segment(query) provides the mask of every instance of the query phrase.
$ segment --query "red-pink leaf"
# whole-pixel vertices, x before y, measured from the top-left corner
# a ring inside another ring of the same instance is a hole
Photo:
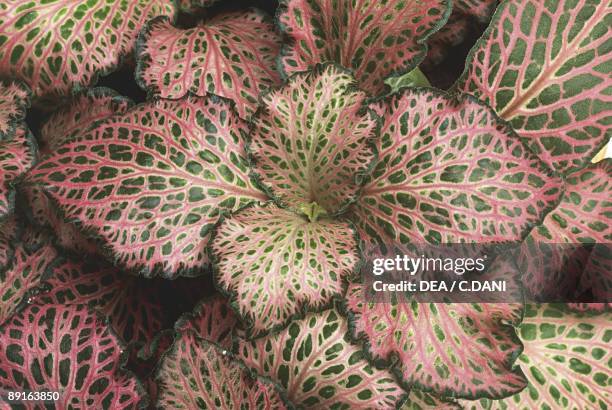
[[[464,14],[453,12],[446,24],[440,30],[433,34],[428,42],[429,46],[427,57],[421,65],[425,67],[431,67],[436,65],[443,61],[443,59],[453,52],[453,46],[457,45],[463,41],[465,36],[469,29],[470,23],[469,19]]]
[[[127,274],[97,261],[85,263],[68,260],[55,268],[46,283],[50,290],[46,293],[40,295],[35,299],[44,303],[68,305],[76,305],[85,304],[100,312],[109,319],[109,323],[117,335],[127,344],[137,343],[141,345],[146,344],[154,339],[155,335],[165,327],[164,319],[165,313],[160,302],[161,297],[159,289],[163,287],[156,280],[142,279]]]
[[[601,264],[605,264],[605,255],[594,255],[592,263],[587,267],[591,251],[581,244],[603,244],[603,251],[609,251],[612,240],[612,168],[612,159],[605,159],[599,163],[590,165],[566,178],[565,192],[561,201],[545,218],[542,223],[534,228],[526,239],[518,259],[519,265],[524,273],[523,281],[526,287],[532,294],[544,297],[554,295],[565,295],[569,292],[574,292],[582,274],[588,276],[583,284],[601,281],[599,286],[595,286],[596,291],[604,292],[609,288],[602,284],[610,274]]]
[[[230,349],[232,345],[233,330],[238,322],[238,318],[230,307],[227,299],[221,296],[217,295],[211,298],[202,300],[194,309],[192,313],[181,319],[177,324],[177,330],[180,332],[193,331],[198,336],[206,340],[217,344],[226,349]]]
[[[356,181],[356,175],[366,173],[374,155],[368,141],[375,136],[377,122],[373,115],[362,111],[366,94],[355,89],[354,78],[344,70],[332,65],[323,65],[308,73],[293,76],[285,86],[262,97],[263,109],[255,116],[249,149],[255,163],[254,167],[265,187],[283,203],[294,210],[301,211],[303,206],[314,202],[331,214],[340,212],[356,195],[361,185]]]
[[[403,1],[339,0],[284,0],[279,17],[280,26],[293,42],[283,50],[281,60],[284,71],[290,73],[307,70],[317,63],[331,61],[353,70],[360,87],[370,93],[379,94],[385,90],[384,78],[409,72],[423,60],[427,51],[426,40],[444,24],[450,12],[450,2],[442,0]]]
[[[359,261],[356,241],[351,227],[345,222],[329,220],[310,221],[289,211],[270,206],[266,208],[253,207],[242,211],[224,220],[218,229],[212,247],[216,262],[216,281],[223,290],[232,294],[232,303],[237,305],[239,313],[247,320],[254,333],[260,333],[286,324],[292,316],[298,315],[304,309],[317,309],[329,304],[333,296],[342,294],[347,277],[351,276]]]
[[[241,340],[237,352],[246,365],[261,375],[269,378],[283,387],[289,400],[299,408],[328,409],[393,409],[406,393],[398,385],[390,371],[377,369],[366,360],[364,352],[350,341],[348,323],[334,308],[320,313],[309,313],[302,319],[291,322],[287,328],[278,333],[249,341]]]
[[[14,251],[14,246],[17,240],[18,228],[17,218],[13,215],[13,216],[0,223],[0,271],[4,270],[13,259]]]
[[[364,187],[360,198],[353,208],[353,216],[365,240],[382,243],[390,241],[423,243],[492,242],[520,240],[531,226],[540,221],[543,216],[557,201],[561,193],[561,180],[553,175],[550,169],[529,152],[509,128],[500,122],[491,110],[473,98],[465,95],[453,97],[431,90],[406,90],[379,105],[378,109],[385,116],[380,136],[376,141],[380,161]]]
[[[532,149],[547,163],[561,172],[568,174],[584,166],[610,137],[612,98],[610,91],[610,65],[612,61],[609,51],[611,30],[610,19],[612,8],[609,2],[579,0],[569,5],[565,2],[549,2],[537,0],[509,0],[501,3],[494,16],[490,26],[474,48],[466,64],[466,71],[457,84],[458,88],[474,95],[489,104],[503,119],[507,120]]]
[[[99,123],[89,132],[66,143],[31,172],[31,181],[45,185],[49,193],[67,219],[102,239],[116,261],[128,269],[137,270],[147,275],[163,274],[170,277],[183,273],[199,272],[208,261],[207,246],[212,229],[224,213],[235,210],[253,201],[267,199],[250,182],[241,133],[246,133],[246,124],[235,115],[228,104],[218,100],[195,97],[174,101],[152,101],[135,107],[123,115],[115,116]]]
[[[520,323],[522,304],[490,303],[428,303],[405,299],[386,303],[366,301],[363,284],[352,284],[347,291],[347,307],[351,313],[356,337],[366,336],[370,353],[374,359],[391,363],[392,354],[398,356],[397,367],[406,383],[446,396],[470,398],[489,397],[504,397],[510,393],[520,391],[526,384],[520,372],[512,371],[512,362],[521,350],[521,346],[511,325]]]
[[[167,19],[157,19],[151,22],[140,41],[141,45],[138,54],[139,62],[136,75],[143,88],[148,89],[164,98],[180,98],[190,93],[201,96],[211,93],[233,100],[241,117],[247,118],[257,109],[258,95],[271,86],[280,84],[280,77],[275,68],[275,59],[280,51],[280,37],[275,33],[273,24],[260,12],[254,10],[221,15],[192,28],[185,30],[173,27]]]
[[[114,90],[102,87],[88,89],[76,95],[65,105],[51,115],[41,128],[40,137],[43,143],[41,150],[44,154],[50,154],[56,150],[64,143],[72,138],[82,135],[98,122],[111,116],[124,113],[134,105],[129,98],[121,96]]]
[[[8,83],[0,82],[0,141],[12,138],[17,129],[21,126],[26,114],[26,110],[30,103],[29,91],[22,84],[16,83]]]
[[[27,231],[21,243],[15,248],[14,255],[6,269],[0,269],[0,324],[6,320],[22,305],[27,301],[29,297],[38,291],[43,281],[51,274],[51,270],[56,262],[58,255],[55,249],[49,242],[47,238],[37,233]]]
[[[497,4],[497,0],[453,0],[453,13],[462,14],[468,16],[473,16],[481,22],[487,22],[494,10]]]
[[[45,0],[36,0],[25,3],[21,0],[4,0],[0,6],[0,75],[20,79],[30,86],[36,96],[68,95],[74,88],[87,86],[95,82],[97,75],[112,71],[120,62],[123,57],[132,52],[139,31],[147,20],[155,16],[174,16],[175,10],[171,0],[134,0],[130,1],[114,0],[101,1]]]
[[[158,407],[170,409],[222,409],[226,410],[243,409],[263,410],[276,409],[286,409],[283,401],[272,385],[253,378],[240,362],[231,357],[226,351],[190,332],[182,334],[162,360],[156,378],[158,385]]]
[[[27,129],[21,127],[16,130],[12,138],[0,141],[0,221],[12,213],[15,199],[14,183],[19,178],[32,167],[36,159],[36,151],[33,137]]]
[[[60,399],[51,403],[60,409],[77,408],[89,408],[132,409],[143,404],[144,399],[142,387],[134,377],[123,370],[122,347],[102,319],[97,316],[85,306],[31,305],[21,313],[14,315],[0,330],[0,386],[6,391],[54,391],[60,393]],[[28,408],[40,408],[40,402],[21,402]]]

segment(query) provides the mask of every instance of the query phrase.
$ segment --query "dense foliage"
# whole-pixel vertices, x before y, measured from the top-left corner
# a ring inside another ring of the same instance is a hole
[[[603,157],[612,132],[612,4],[606,0],[341,0],[222,1],[218,0],[0,0],[0,408],[17,408],[309,409],[608,409],[612,404],[612,159]],[[484,275],[520,278],[517,301],[444,303],[402,298],[379,303],[365,300],[362,267],[374,247],[422,244],[515,244],[519,249],[511,265],[498,258]],[[57,401],[13,400],[6,392],[60,392]],[[576,303],[532,303],[536,296]]]

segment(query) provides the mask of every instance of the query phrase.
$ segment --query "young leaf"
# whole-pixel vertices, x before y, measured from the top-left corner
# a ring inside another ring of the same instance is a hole
[[[24,128],[19,128],[11,139],[0,141],[0,221],[12,213],[14,205],[15,195],[15,191],[13,187],[15,180],[19,178],[33,166],[36,158],[36,151],[32,136],[29,131]]]
[[[566,187],[562,200],[545,218],[542,223],[534,228],[526,239],[518,259],[519,265],[524,273],[523,282],[528,290],[535,295],[565,294],[575,290],[582,274],[591,275],[591,280],[596,280],[610,274],[603,269],[602,275],[597,275],[597,259],[587,268],[590,252],[587,248],[579,245],[586,244],[601,243],[608,252],[612,241],[612,182],[612,159],[606,159],[596,164],[592,164],[566,178]]]
[[[309,313],[302,319],[291,322],[288,327],[279,333],[250,341],[241,340],[238,347],[238,353],[246,365],[261,375],[267,377],[280,384],[286,391],[287,397],[292,403],[301,408],[334,409],[393,409],[405,394],[388,370],[377,370],[365,358],[364,352],[350,342],[348,334],[349,329],[346,321],[334,308],[320,313]]]
[[[153,101],[135,107],[126,113],[101,122],[89,132],[66,143],[31,172],[30,179],[35,183],[42,183],[69,221],[74,221],[81,227],[100,237],[116,261],[128,269],[137,270],[147,275],[163,274],[170,277],[183,273],[196,272],[209,261],[206,249],[213,226],[225,212],[235,210],[254,200],[266,200],[265,196],[254,188],[249,179],[241,132],[245,132],[246,126],[233,112],[226,102],[195,97],[174,101]]]
[[[242,364],[233,358],[223,349],[187,331],[181,335],[161,361],[156,378],[158,385],[158,396],[157,407],[171,409],[259,409],[263,410],[274,409],[286,409],[283,401],[272,385],[252,378]]]
[[[249,149],[255,162],[255,171],[259,174],[262,184],[284,204],[295,210],[314,202],[331,214],[339,212],[355,197],[359,187],[355,176],[366,172],[374,156],[368,141],[374,136],[377,124],[373,114],[363,111],[364,93],[357,91],[351,75],[333,65],[318,66],[313,72],[292,76],[287,85],[262,97],[263,109],[255,116]]]
[[[453,0],[453,14],[457,13],[469,16],[473,16],[482,23],[487,22],[495,8],[497,4],[497,0]]]
[[[440,30],[433,34],[428,42],[429,46],[429,50],[427,56],[422,65],[426,67],[434,67],[443,61],[449,54],[453,52],[453,47],[461,43],[469,29],[471,23],[469,18],[463,14],[453,12],[444,26]]]
[[[528,0],[509,0],[503,2],[497,10],[490,26],[472,51],[466,65],[466,71],[458,82],[457,87],[476,96],[490,105],[503,119],[507,120],[532,149],[547,163],[567,175],[588,163],[610,136],[609,129],[611,119],[612,99],[609,88],[612,58],[609,49],[611,45],[610,29],[612,19],[610,3],[572,0],[567,2]]]
[[[121,409],[136,408],[144,402],[142,386],[132,375],[123,370],[122,347],[104,322],[85,306],[31,305],[21,313],[14,315],[0,330],[0,386],[9,391],[55,391],[60,392],[59,400],[52,402],[53,406],[64,409],[73,408],[104,408]]]
[[[561,180],[553,176],[551,170],[531,154],[511,131],[500,122],[492,111],[470,96],[464,95],[451,97],[433,90],[406,90],[400,95],[395,95],[377,107],[385,115],[381,135],[376,141],[380,161],[364,187],[360,198],[353,208],[353,217],[365,239],[382,244],[389,241],[422,243],[493,242],[520,240],[529,228],[540,220],[561,194]]]
[[[24,304],[30,296],[36,293],[41,287],[42,282],[49,276],[54,265],[57,261],[58,254],[55,249],[46,238],[32,232],[28,231],[20,244],[15,249],[13,257],[6,269],[0,270],[0,325],[6,320]]]
[[[519,333],[524,345],[524,350],[517,360],[529,381],[527,388],[519,393],[499,401],[464,402],[465,408],[491,408],[503,410],[563,409],[607,409],[612,399],[610,388],[612,367],[612,356],[610,344],[612,316],[610,312],[595,315],[591,314],[569,313],[554,305],[528,305]]]
[[[363,0],[350,1],[314,0],[284,0],[281,4],[279,19],[280,28],[292,39],[292,44],[284,48],[281,57],[282,67],[286,73],[304,71],[321,62],[331,61],[353,70],[360,87],[371,94],[381,94],[385,89],[384,80],[391,75],[396,76],[409,72],[423,60],[427,51],[426,42],[429,36],[440,28],[446,21],[450,12],[450,2],[445,0],[426,0],[420,1],[410,0],[401,2],[385,0],[381,1]]]
[[[146,344],[169,323],[164,323],[165,313],[160,303],[161,296],[158,290],[159,284],[155,280],[141,279],[127,274],[97,261],[86,263],[69,260],[54,268],[50,277],[45,283],[50,290],[35,299],[48,304],[76,305],[85,304],[100,312],[109,319],[109,323],[121,340],[127,344],[135,343]]]
[[[163,98],[180,98],[190,93],[201,96],[211,93],[233,100],[241,117],[247,118],[257,109],[258,95],[271,86],[280,84],[280,77],[275,68],[275,59],[279,52],[281,39],[275,32],[273,25],[264,14],[255,10],[226,14],[214,18],[193,28],[185,30],[173,27],[167,18],[156,19],[149,24],[140,40],[138,55],[139,61],[136,76],[143,89],[148,89]]]
[[[199,337],[216,344],[228,350],[232,347],[232,340],[233,330],[238,322],[238,318],[230,307],[228,301],[219,294],[209,299],[205,299],[198,303],[193,312],[177,322],[177,330],[182,333],[192,331]]]
[[[97,75],[112,71],[120,62],[122,58],[133,50],[138,32],[148,19],[159,15],[174,16],[174,7],[171,0],[135,0],[131,1],[109,0],[104,2],[92,1],[51,0],[36,0],[25,3],[21,0],[5,0],[0,5],[0,71],[0,76],[17,78],[27,83],[37,97],[45,96],[68,95],[72,89],[87,86],[95,82]]]
[[[384,303],[366,302],[363,285],[351,284],[347,292],[347,305],[354,323],[355,337],[366,336],[370,353],[374,359],[391,363],[392,354],[398,355],[398,369],[406,383],[446,396],[470,398],[487,397],[502,397],[521,390],[524,386],[524,380],[521,374],[511,370],[512,362],[521,349],[511,324],[518,324],[521,317],[522,304],[488,303],[421,303],[415,300]]]
[[[26,110],[30,104],[29,91],[22,84],[16,83],[5,83],[0,81],[0,141],[7,139],[11,139],[17,130],[21,126],[26,114]]]
[[[255,334],[286,324],[292,316],[300,314],[302,308],[317,309],[329,304],[334,296],[343,293],[345,279],[352,274],[359,260],[356,241],[351,227],[345,222],[325,220],[312,221],[285,210],[272,206],[265,208],[248,208],[223,221],[212,244],[212,248],[216,259],[216,281],[222,289],[232,294],[232,303],[237,304],[240,315],[246,318]]]

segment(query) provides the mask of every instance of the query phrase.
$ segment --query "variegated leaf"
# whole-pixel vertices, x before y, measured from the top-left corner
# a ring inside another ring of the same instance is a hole
[[[569,313],[554,305],[528,305],[519,333],[525,349],[517,361],[529,380],[527,388],[519,393],[499,401],[461,402],[466,409],[524,410],[542,409],[566,409],[571,410],[594,409],[607,409],[612,401],[612,376],[612,354],[611,350],[612,330],[612,313],[594,314]]]
[[[128,344],[136,343],[140,346],[153,340],[156,334],[170,324],[164,322],[165,313],[161,304],[160,287],[168,288],[150,279],[142,279],[127,274],[96,260],[88,262],[80,262],[68,260],[54,268],[49,278],[45,283],[50,290],[36,297],[36,301],[49,304],[74,305],[86,304],[109,318],[109,324],[122,341]]]
[[[380,161],[363,189],[361,197],[353,208],[353,216],[364,239],[382,244],[389,241],[422,243],[493,242],[520,240],[532,225],[540,221],[543,216],[557,201],[561,193],[561,180],[553,175],[551,170],[528,151],[511,130],[499,122],[492,111],[471,97],[464,95],[453,97],[431,90],[406,90],[400,95],[393,96],[377,108],[385,116],[381,136],[376,142]]]
[[[461,410],[462,408],[458,403],[453,400],[440,398],[430,393],[412,388],[406,401],[401,408],[401,410]]]
[[[373,157],[369,139],[374,137],[377,123],[372,114],[363,112],[364,93],[356,90],[352,76],[343,70],[332,65],[323,65],[311,72],[293,76],[283,88],[269,93],[262,98],[263,109],[255,116],[249,149],[255,162],[254,166],[261,179],[261,184],[283,203],[295,210],[300,210],[305,206],[314,202],[329,213],[338,213],[356,196],[359,186],[356,180],[357,175],[366,172]]]
[[[30,305],[22,312],[15,315],[0,328],[0,388],[6,391],[39,392],[44,391],[59,392],[59,400],[44,402],[44,407],[64,409],[75,408],[87,408],[132,409],[145,404],[144,390],[135,377],[122,369],[123,362],[122,347],[103,320],[83,305]],[[12,404],[21,404],[19,408],[36,409],[43,408],[40,401],[23,401]]]
[[[36,149],[33,137],[27,129],[23,128],[19,128],[11,139],[0,141],[0,221],[12,213],[15,199],[15,192],[14,185],[17,179],[19,178],[33,166],[36,159]]]
[[[0,141],[12,138],[17,129],[20,128],[25,117],[26,110],[30,103],[29,96],[29,91],[21,84],[12,82],[8,83],[0,82]]]
[[[0,75],[18,78],[29,85],[35,96],[68,95],[72,89],[93,84],[97,75],[111,71],[117,66],[122,58],[133,50],[138,32],[147,20],[155,15],[174,16],[174,7],[171,0],[135,0],[131,1],[115,0],[102,1],[72,0],[37,0],[26,2],[19,0],[5,0],[0,5]]]
[[[19,230],[18,222],[15,216],[13,216],[0,223],[0,271],[3,271],[13,259],[14,252],[14,248]]]
[[[304,71],[321,62],[333,61],[353,70],[360,87],[372,94],[381,94],[385,89],[384,80],[390,76],[400,75],[410,71],[424,59],[427,49],[426,42],[429,36],[440,28],[446,21],[450,12],[450,2],[443,0],[414,0],[400,1],[384,0],[378,1],[368,0],[342,1],[322,0],[286,0],[281,3],[279,19],[280,27],[293,42],[283,50],[281,58],[282,67],[286,73]]]
[[[352,317],[355,337],[366,337],[370,353],[374,359],[390,363],[393,354],[398,356],[397,367],[406,383],[445,396],[474,398],[485,397],[504,397],[511,393],[520,391],[525,385],[523,376],[511,368],[512,362],[522,349],[512,326],[520,322],[522,307],[520,303],[428,303],[415,301],[394,301],[387,303],[366,301],[363,285],[351,284],[347,292],[347,305]]]
[[[228,352],[190,332],[186,332],[181,335],[161,361],[156,378],[158,385],[157,407],[171,409],[243,409],[286,409],[280,396],[271,384],[252,378],[242,364],[231,357]]]
[[[212,244],[216,262],[216,281],[222,289],[233,294],[232,302],[238,306],[239,313],[248,321],[252,331],[257,334],[286,324],[292,316],[298,315],[303,308],[314,309],[329,305],[333,296],[342,294],[347,277],[351,276],[359,261],[356,241],[351,227],[345,222],[326,220],[310,221],[289,211],[272,206],[265,208],[248,208],[223,221]]]
[[[612,101],[609,78],[612,73],[612,55],[609,51],[612,46],[612,6],[609,1],[574,0],[562,1],[510,0],[503,2],[497,10],[490,26],[473,50],[466,64],[466,71],[458,83],[457,88],[475,95],[489,104],[502,118],[507,120],[540,158],[563,173],[568,174],[588,163],[610,136]]]
[[[46,155],[51,154],[67,141],[75,137],[82,135],[98,122],[114,115],[123,114],[134,105],[129,98],[122,96],[112,89],[101,87],[87,89],[72,97],[69,103],[63,106],[52,114],[41,127],[40,136],[43,143],[40,151]]]
[[[43,183],[69,221],[75,221],[79,226],[101,238],[117,263],[148,275],[162,274],[169,277],[197,272],[208,262],[207,246],[212,229],[222,215],[255,200],[267,199],[250,182],[241,134],[247,127],[233,112],[228,104],[217,100],[193,97],[175,101],[148,102],[100,123],[87,133],[66,143],[31,172],[30,181]]]
[[[49,276],[54,265],[57,261],[58,254],[47,238],[30,230],[25,233],[21,243],[15,247],[14,255],[6,269],[0,271],[0,324],[1,324],[26,303],[29,297],[35,294],[40,290],[42,282]]]
[[[179,332],[184,332],[193,331],[197,336],[214,343],[228,350],[232,347],[232,341],[233,331],[238,322],[238,318],[230,307],[227,299],[219,295],[216,295],[211,298],[205,299],[198,303],[193,312],[180,319],[175,326]]]
[[[187,13],[192,13],[211,6],[220,1],[218,0],[175,0],[180,10]]]
[[[141,46],[138,53],[139,62],[137,70],[137,78],[144,89],[148,89],[164,98],[180,98],[190,93],[201,96],[211,93],[233,100],[240,115],[244,118],[249,117],[257,108],[259,94],[271,86],[280,84],[280,77],[275,68],[275,59],[280,51],[280,37],[275,33],[273,25],[263,13],[255,10],[220,15],[193,28],[185,30],[173,27],[167,19],[157,19],[150,23],[141,39]]]
[[[388,370],[378,370],[366,360],[364,352],[357,346],[351,343],[348,335],[349,329],[347,321],[334,308],[320,313],[309,313],[302,319],[291,322],[287,328],[278,333],[250,341],[241,340],[238,347],[238,353],[246,365],[261,375],[269,378],[278,383],[286,390],[287,399],[300,408],[331,409],[392,409],[400,402],[405,393]]]
[[[566,187],[562,200],[545,218],[542,223],[534,228],[526,239],[518,260],[523,274],[523,282],[531,294],[544,297],[554,295],[565,295],[569,292],[574,292],[582,274],[589,275],[591,280],[602,280],[611,273],[604,268],[598,268],[597,263],[605,263],[605,259],[595,256],[592,264],[587,267],[591,250],[579,245],[598,243],[603,244],[604,250],[609,252],[612,241],[612,160],[606,159],[596,164],[592,164],[566,178]],[[602,291],[606,289],[599,286]]]

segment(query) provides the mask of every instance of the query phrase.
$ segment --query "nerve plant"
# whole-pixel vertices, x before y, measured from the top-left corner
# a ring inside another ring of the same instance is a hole
[[[366,303],[359,273],[364,248],[392,243],[526,243],[518,264],[531,268],[523,283],[528,293],[553,282],[559,289],[609,297],[611,261],[606,245],[612,242],[611,161],[589,162],[610,138],[611,8],[606,2],[505,0],[466,59],[465,71],[449,91],[433,89],[416,66],[434,66],[474,21],[487,22],[495,4],[485,0],[458,1],[451,9],[450,1],[282,0],[278,6],[276,26],[264,13],[253,9],[216,13],[213,0],[177,1],[178,13],[171,1],[6,1],[0,4],[0,74],[7,78],[0,88],[0,388],[12,391],[61,391],[58,408],[133,408],[150,403],[162,408],[522,408],[606,408],[610,400],[610,315],[605,305],[525,305],[521,303]],[[140,105],[105,88],[86,88],[124,61],[134,70],[137,82],[149,95]],[[542,243],[594,243],[602,246],[573,257],[563,254],[546,267],[528,251]],[[63,103],[33,135],[24,119],[29,105],[46,112],[50,101]],[[205,19],[192,27],[184,26],[185,12]],[[495,265],[496,275],[515,275],[510,267]],[[211,275],[217,291],[197,277]],[[193,301],[212,293],[179,319]]]

